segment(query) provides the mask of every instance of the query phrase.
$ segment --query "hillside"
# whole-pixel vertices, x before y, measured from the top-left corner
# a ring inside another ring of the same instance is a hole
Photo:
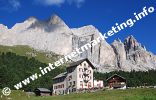
[[[8,97],[3,97],[2,100],[7,100],[7,98],[10,98],[12,100],[156,100],[156,89],[129,89],[127,90],[109,90],[93,93],[73,94],[62,96],[56,96],[42,97],[30,96],[26,95],[26,93],[25,92],[17,91],[13,91],[13,93]]]
[[[29,76],[35,74],[33,73],[38,73],[40,72],[39,67],[45,67],[48,65],[45,63],[43,63],[36,59],[32,57],[33,58],[29,58],[25,56],[20,56],[14,53],[10,52],[0,52],[0,85],[0,89],[4,88],[5,87],[11,87],[9,88],[14,89],[14,85],[18,83],[23,80]],[[42,87],[51,88],[52,86],[52,77],[54,77],[59,74],[59,73],[64,72],[65,67],[63,66],[60,67],[55,69],[50,72],[44,77],[38,78],[39,79],[35,81],[25,87],[21,88],[24,90],[28,91],[32,91],[37,87]]]
[[[29,58],[33,58],[32,57],[36,59],[37,60],[38,60],[43,63],[48,63],[53,62],[59,59],[61,56],[56,54],[52,52],[47,52],[36,50],[28,46],[24,46],[20,45],[16,46],[4,46],[0,45],[0,52],[5,52],[3,53],[10,52],[15,53],[20,56],[24,56]]]

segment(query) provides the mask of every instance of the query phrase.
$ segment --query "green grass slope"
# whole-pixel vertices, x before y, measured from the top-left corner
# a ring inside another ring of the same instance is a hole
[[[6,99],[9,98],[12,100],[156,100],[156,89],[129,89],[127,90],[109,90],[103,91],[92,93],[87,93],[73,94],[58,96],[51,96],[43,97],[29,96],[27,95],[23,92],[17,91],[13,91],[13,93],[8,97],[4,97],[0,99],[4,100],[8,100]]]
[[[27,46],[18,46],[20,45],[16,46],[4,46],[0,45],[0,52],[5,52],[3,53],[8,52],[12,52],[17,54],[18,55],[22,56],[26,56],[30,58],[33,57],[37,60],[38,60],[43,63],[48,63],[53,62],[57,60],[58,60],[58,59],[60,56],[50,52],[49,53],[47,52],[40,51],[34,50],[34,49]]]

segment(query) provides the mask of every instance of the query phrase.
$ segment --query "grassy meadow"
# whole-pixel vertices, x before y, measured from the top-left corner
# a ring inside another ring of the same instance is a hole
[[[15,53],[20,56],[25,56],[29,58],[32,58],[31,54],[35,54],[37,56],[33,57],[37,60],[38,60],[43,63],[47,63],[56,61],[60,56],[53,53],[49,55],[51,55],[51,57],[47,57],[46,54],[50,54],[43,51],[39,51],[35,50],[32,48],[28,46],[23,46],[19,45],[15,46],[4,46],[0,45],[0,52],[5,52],[3,53],[10,52]]]
[[[85,93],[73,94],[57,96],[49,96],[43,97],[29,96],[25,94],[27,93],[20,91],[13,91],[10,96],[6,97],[3,96],[1,99],[2,100],[156,100],[156,89],[148,88],[149,89],[145,88],[146,89],[135,89],[119,90],[109,90],[101,91],[93,93]],[[1,93],[0,95],[2,95]]]

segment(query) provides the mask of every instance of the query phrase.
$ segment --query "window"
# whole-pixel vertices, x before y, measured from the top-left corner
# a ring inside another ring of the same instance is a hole
[[[91,74],[91,70],[89,70],[90,75]]]
[[[62,88],[64,88],[64,84],[62,84]]]
[[[79,74],[79,78],[81,78],[81,74]]]
[[[73,87],[72,92],[75,92],[77,90],[74,88]]]
[[[79,74],[79,78],[83,78],[83,75]]]
[[[87,83],[85,83],[85,86],[87,86]]]
[[[88,87],[91,87],[91,82],[89,82],[88,85]]]
[[[98,86],[96,87],[101,87],[101,83],[100,83],[96,85]]]
[[[72,75],[69,76],[69,82],[72,78]]]
[[[70,86],[72,86],[72,82],[70,82]]]
[[[84,66],[86,66],[86,63],[84,63]]]
[[[83,72],[83,68],[79,68],[79,72]]]
[[[80,86],[83,86],[83,81],[80,81]]]
[[[82,72],[84,70],[81,68],[79,68],[79,71]]]
[[[87,70],[87,73],[90,74],[91,74],[91,70]]]
[[[68,74],[69,73],[72,73],[74,70],[74,68],[71,68],[67,69]]]
[[[92,79],[91,75],[90,78],[91,79]]]
[[[73,82],[73,86],[75,86],[76,82],[74,80]]]
[[[65,94],[64,90],[63,89],[63,94]]]

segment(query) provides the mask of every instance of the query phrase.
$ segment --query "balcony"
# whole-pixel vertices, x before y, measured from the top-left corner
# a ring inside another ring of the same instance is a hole
[[[115,88],[123,87],[127,84],[125,83],[121,82],[123,83],[111,83],[111,86]]]
[[[89,76],[87,75],[91,74],[91,71],[89,70],[87,70],[83,72],[84,76]]]
[[[83,75],[86,76],[84,77],[89,76],[89,73],[84,72]]]
[[[88,83],[90,81],[88,80],[84,80],[85,83]]]
[[[84,77],[83,79],[86,84],[90,79],[88,78],[90,77]]]
[[[84,71],[88,70],[88,68],[86,67],[84,67]]]

